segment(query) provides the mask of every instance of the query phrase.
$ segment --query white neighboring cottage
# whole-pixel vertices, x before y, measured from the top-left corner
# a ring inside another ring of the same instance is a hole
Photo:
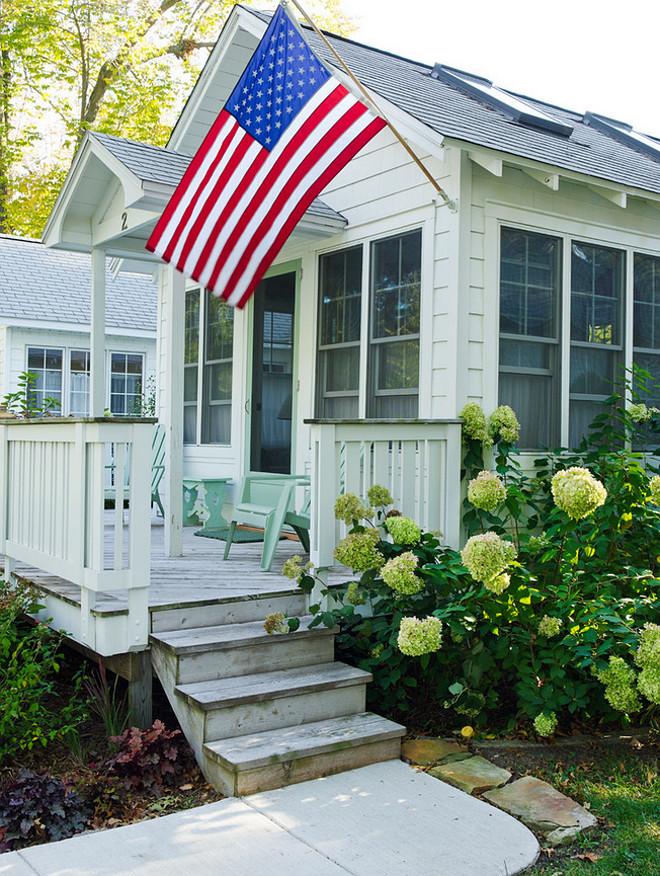
[[[41,403],[46,395],[60,402],[59,412],[65,416],[89,416],[90,347],[89,336],[90,310],[90,258],[84,254],[46,248],[40,241],[0,234],[0,397],[17,390],[19,376],[28,370],[36,375],[36,402]],[[113,278],[108,271],[107,284],[104,408],[115,416],[135,414],[141,404],[146,381],[155,374],[156,328],[156,286],[145,274],[119,274]]]

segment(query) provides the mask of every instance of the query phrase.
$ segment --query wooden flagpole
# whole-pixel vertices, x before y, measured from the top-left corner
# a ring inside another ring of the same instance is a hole
[[[323,42],[342,67],[351,80],[385,122],[394,135],[434,187],[438,195],[443,199],[444,203],[452,209],[456,209],[456,204],[446,193],[437,182],[431,173],[400,133],[384,114],[372,96],[357,78],[297,0],[283,0],[284,6],[288,2],[292,2],[310,26]]]

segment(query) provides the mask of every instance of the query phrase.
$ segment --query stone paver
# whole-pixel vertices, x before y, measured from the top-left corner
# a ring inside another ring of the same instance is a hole
[[[597,830],[597,819],[589,812],[570,798],[562,794],[546,782],[528,775],[507,786],[484,793],[484,798],[510,814],[520,818],[527,826],[546,835],[549,844],[556,845],[569,842],[579,834],[588,834]]]
[[[481,756],[474,756],[463,760],[443,764],[430,770],[430,775],[443,780],[469,794],[479,793],[501,787],[511,778],[511,773],[506,770],[496,766]]]
[[[467,747],[452,740],[433,738],[416,738],[407,740],[402,744],[401,755],[403,759],[417,765],[426,766],[447,761],[449,758],[454,759],[471,757]]]

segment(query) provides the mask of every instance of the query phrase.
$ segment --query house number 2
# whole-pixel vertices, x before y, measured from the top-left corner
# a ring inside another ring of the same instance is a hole
[[[127,222],[127,212],[123,212],[121,215],[121,230],[127,230],[128,227]]]

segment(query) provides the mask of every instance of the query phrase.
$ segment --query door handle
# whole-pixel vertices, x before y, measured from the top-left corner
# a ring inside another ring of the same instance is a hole
[[[245,402],[244,408],[246,413],[249,414],[250,412],[250,399],[247,399]]]

